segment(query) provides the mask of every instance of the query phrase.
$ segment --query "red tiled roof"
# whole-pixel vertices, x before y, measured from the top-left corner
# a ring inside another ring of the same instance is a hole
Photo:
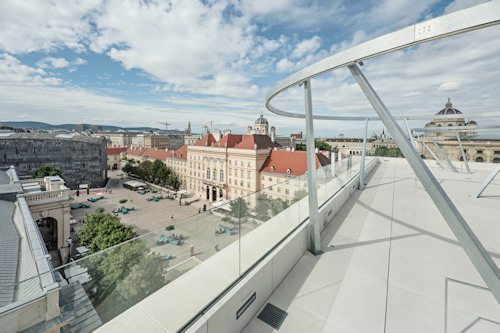
[[[169,157],[177,158],[180,159],[187,160],[187,145],[184,145],[178,149],[170,156]]]
[[[268,157],[260,170],[262,172],[266,172],[280,174],[288,174],[294,176],[304,175],[307,170],[307,152],[305,151],[272,150],[270,155]],[[320,153],[316,153],[316,168],[318,168],[320,164],[323,166],[331,163],[329,159]],[[288,168],[291,171],[288,173]],[[273,171],[270,170],[274,167]]]
[[[243,141],[236,146],[236,148],[245,149],[258,149],[269,148],[280,147],[282,146],[277,143],[273,142],[269,136],[260,134],[253,134],[249,135],[244,135],[243,137]]]
[[[291,134],[290,137],[294,137],[298,139],[302,139],[302,133],[298,134]]]
[[[142,156],[148,156],[148,158],[152,159],[156,159],[164,161],[165,159],[169,154],[165,149],[149,148],[147,148],[142,154]]]
[[[131,146],[127,148],[127,154],[137,156],[141,156],[142,154],[146,149],[146,148],[138,146]]]
[[[215,146],[216,141],[212,134],[208,134],[194,144],[194,146],[212,146],[212,144],[213,142]]]
[[[117,155],[127,150],[127,147],[116,147],[108,146],[107,149],[107,155]]]
[[[243,135],[233,134],[228,134],[219,140],[215,145],[215,146],[220,147],[226,147],[226,143],[227,144],[227,148],[233,148],[235,145],[240,143],[243,139]]]

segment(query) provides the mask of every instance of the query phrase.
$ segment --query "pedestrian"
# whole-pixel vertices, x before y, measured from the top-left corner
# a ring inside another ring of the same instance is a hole
[[[131,199],[130,202],[131,204],[133,201],[133,199]]]
[[[216,244],[215,246],[215,250],[218,251],[219,251],[219,244]]]
[[[172,221],[174,219],[174,215],[172,215],[171,217]]]
[[[201,212],[201,208],[199,208],[199,215]]]

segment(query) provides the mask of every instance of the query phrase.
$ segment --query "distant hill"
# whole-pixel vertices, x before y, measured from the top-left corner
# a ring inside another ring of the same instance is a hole
[[[74,129],[75,125],[82,125],[80,124],[68,124],[54,125],[42,122],[26,121],[20,122],[0,122],[0,125],[8,126],[18,128],[31,128],[45,130],[52,130],[57,129],[66,130],[70,131]],[[149,127],[122,127],[106,125],[97,125],[102,127],[104,131],[110,131],[125,130],[133,132],[152,131],[162,131],[162,129],[155,128]],[[168,132],[175,133],[174,129],[171,131]],[[84,125],[91,126],[88,124],[82,124]]]

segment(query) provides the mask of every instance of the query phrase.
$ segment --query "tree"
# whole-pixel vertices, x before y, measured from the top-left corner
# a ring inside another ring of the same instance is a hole
[[[229,203],[231,211],[231,215],[235,217],[240,218],[245,217],[247,213],[247,206],[246,201],[241,198],[239,198]]]
[[[278,198],[271,201],[270,204],[272,216],[275,216],[281,212],[289,207],[289,205],[287,202],[280,198]]]
[[[163,274],[163,264],[158,254],[150,253],[150,248],[140,239],[136,239],[106,251],[101,252],[83,261],[82,266],[86,268],[91,280],[84,285],[94,306],[98,309],[107,309],[98,313],[102,321],[107,322],[154,292],[166,284]]]
[[[306,190],[302,189],[300,190],[295,192],[294,194],[294,198],[292,200],[292,204],[297,202],[299,201],[306,196],[307,196],[308,192]]]
[[[64,179],[64,178],[61,171],[53,166],[50,166],[46,165],[32,171],[32,178],[43,178],[47,176],[58,176]]]
[[[180,186],[180,182],[179,181],[176,177],[172,176],[169,176],[166,181],[166,185],[173,187],[176,190],[178,190]]]
[[[257,201],[255,210],[257,219],[261,220],[262,221],[267,221],[269,218],[269,200],[267,194],[263,193],[259,193],[257,197]]]
[[[315,140],[315,148],[317,148],[320,150],[332,151],[332,147],[325,142],[317,140],[316,142]],[[307,146],[304,144],[296,144],[296,150],[299,151],[305,151],[307,150]]]
[[[144,171],[144,176],[145,177],[141,176],[142,179],[147,180],[145,179],[153,180],[154,175],[153,174],[153,164],[151,161],[147,160],[146,160],[141,163],[140,168],[142,168]]]
[[[122,168],[122,172],[123,171],[129,175],[130,174],[135,173],[135,169],[136,169],[130,162],[130,161]]]
[[[122,223],[119,218],[109,214],[105,214],[101,211],[97,211],[91,215],[85,214],[85,221],[87,222],[84,226],[78,233],[80,240],[80,244],[87,247],[89,250],[88,254],[94,253],[115,245],[126,241],[138,236],[133,230],[133,226],[127,226]]]
[[[167,180],[170,175],[171,171],[167,166],[163,165],[163,167],[159,169],[156,175],[159,182],[165,184],[166,184]]]
[[[331,151],[332,147],[325,142],[321,141],[315,141],[315,147],[319,149],[319,150],[330,151]]]
[[[160,160],[155,160],[152,164],[152,165],[149,171],[149,176],[152,181],[156,184],[157,184],[161,181],[160,180],[159,174],[162,169],[166,168],[165,164]]]

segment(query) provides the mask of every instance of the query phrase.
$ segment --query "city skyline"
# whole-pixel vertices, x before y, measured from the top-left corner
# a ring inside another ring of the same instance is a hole
[[[183,130],[189,120],[195,132],[200,130],[206,122],[214,120],[214,129],[232,129],[234,133],[245,133],[262,111],[279,136],[304,130],[304,121],[276,116],[264,109],[264,97],[270,87],[290,74],[318,60],[372,38],[417,22],[474,5],[477,1],[427,1],[415,3],[411,1],[369,3],[286,1],[270,4],[258,1],[247,4],[229,1],[202,3],[195,1],[164,3],[160,1],[143,2],[95,1],[80,3],[55,2],[51,4],[3,2],[0,16],[0,72],[0,120],[5,121],[41,121],[54,124],[83,123],[129,127],[148,126],[162,128],[157,121],[168,121],[172,129]],[[364,71],[394,114],[434,114],[441,109],[449,96],[456,107],[466,113],[496,111],[499,69],[495,55],[500,51],[500,42],[492,37],[500,32],[499,26],[430,43],[365,62]],[[369,104],[345,69],[312,81],[315,114],[340,114],[375,115]],[[341,133],[349,137],[361,136],[362,123],[317,122],[315,126],[315,137],[335,137]],[[304,104],[302,90],[296,87],[276,100],[276,106],[301,112]],[[368,131],[381,132],[382,124],[374,122]],[[489,40],[488,48],[478,48],[478,41]],[[421,127],[426,122],[414,122]]]

